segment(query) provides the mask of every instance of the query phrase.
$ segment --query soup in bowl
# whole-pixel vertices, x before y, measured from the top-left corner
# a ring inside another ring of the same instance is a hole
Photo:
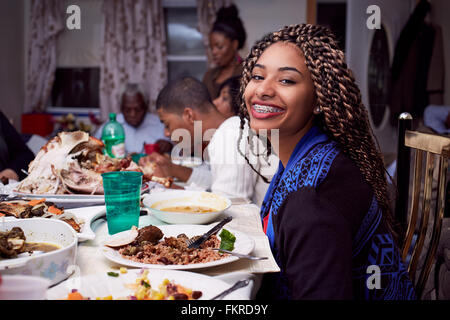
[[[143,203],[155,217],[167,223],[176,224],[203,224],[211,222],[215,220],[226,210],[231,206],[231,201],[227,198],[220,195],[208,192],[198,191],[176,190],[150,194],[144,196]]]

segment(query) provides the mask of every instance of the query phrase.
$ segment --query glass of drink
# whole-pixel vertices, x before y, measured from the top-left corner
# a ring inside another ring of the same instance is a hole
[[[138,227],[140,212],[140,198],[143,173],[139,172],[129,171],[119,171],[117,172],[108,172],[102,174],[106,208],[106,214],[108,229],[110,235],[123,231],[131,229],[132,225]]]

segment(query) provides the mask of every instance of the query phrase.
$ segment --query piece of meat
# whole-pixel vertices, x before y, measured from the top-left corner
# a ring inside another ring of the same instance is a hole
[[[153,244],[157,244],[162,237],[163,237],[163,233],[158,227],[150,225],[146,227],[139,229],[135,242],[140,243],[143,241],[151,242],[149,243]]]
[[[18,227],[13,227],[10,231],[4,232],[0,232],[0,256],[6,258],[12,258],[16,257],[19,252],[20,254],[22,249],[23,249],[26,238],[22,229]]]

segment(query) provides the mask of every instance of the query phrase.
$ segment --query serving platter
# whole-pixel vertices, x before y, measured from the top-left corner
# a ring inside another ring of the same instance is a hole
[[[139,269],[129,269],[126,274],[119,273],[119,277],[112,277],[107,275],[107,273],[98,273],[77,277],[73,277],[47,291],[47,299],[52,300],[61,300],[67,298],[68,293],[75,289],[85,297],[92,299],[105,297],[110,295],[115,299],[128,296],[133,294],[133,290],[129,288],[129,284],[135,283],[136,279],[141,276],[143,270]],[[166,279],[173,281],[178,284],[196,291],[201,291],[202,295],[199,300],[206,300],[210,299],[219,293],[229,288],[231,285],[222,280],[212,277],[196,273],[183,271],[151,269],[147,276],[151,286],[156,288]],[[223,299],[243,300],[247,299],[243,293],[246,289],[238,289],[227,296]]]
[[[99,217],[105,215],[106,215],[106,211],[105,206],[91,206],[87,207],[77,208],[65,210],[67,212],[72,213],[82,224],[80,233],[77,232],[78,242],[82,242],[95,239],[96,236],[94,232],[91,227],[91,223]],[[17,220],[22,220],[37,219],[37,217],[25,219],[20,219],[10,216],[5,217],[1,217],[4,221]],[[50,220],[56,220],[55,218]]]
[[[18,190],[13,190],[13,194],[22,198],[31,199],[38,199],[45,198],[47,201],[55,203],[57,205],[62,206],[66,209],[73,208],[77,208],[95,206],[101,205],[105,204],[105,199],[104,195],[98,195],[76,194],[33,194],[16,191]],[[155,187],[156,183],[154,182],[149,182],[142,185],[141,194],[143,194],[147,192],[151,189]]]
[[[219,260],[203,263],[198,263],[183,265],[173,265],[149,264],[133,261],[124,257],[116,250],[103,245],[100,249],[105,257],[112,262],[129,267],[146,268],[152,268],[168,270],[191,270],[207,268],[230,263],[240,259],[234,256],[228,256]],[[162,225],[157,227],[163,232],[164,237],[177,237],[178,235],[183,233],[190,237],[201,235],[210,230],[212,226],[204,225]],[[236,238],[233,252],[244,254],[250,254],[254,248],[255,244],[254,240],[246,234],[242,232],[225,227],[225,229],[231,232]],[[121,233],[117,233],[114,237],[118,237]],[[220,230],[217,234],[220,234]]]

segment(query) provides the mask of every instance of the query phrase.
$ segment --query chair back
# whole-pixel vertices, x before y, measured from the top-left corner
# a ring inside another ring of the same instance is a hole
[[[407,181],[397,181],[398,186],[408,186],[408,191],[410,202],[409,208],[398,202],[396,204],[396,213],[403,211],[410,214],[404,214],[407,218],[402,251],[403,261],[408,262],[408,272],[413,282],[418,299],[422,296],[426,283],[436,257],[436,253],[440,238],[445,207],[446,181],[448,162],[450,155],[450,138],[443,136],[404,129],[404,133],[399,132],[404,138],[404,145],[407,152],[414,150],[414,158],[412,187],[410,187],[409,173],[404,172],[399,176]],[[427,234],[431,236],[426,251],[424,251]],[[420,274],[417,274],[419,263],[421,257],[425,257],[421,265]],[[435,194],[433,190],[433,183],[437,185]],[[402,163],[396,164],[400,171]],[[410,157],[403,155],[406,160]]]

